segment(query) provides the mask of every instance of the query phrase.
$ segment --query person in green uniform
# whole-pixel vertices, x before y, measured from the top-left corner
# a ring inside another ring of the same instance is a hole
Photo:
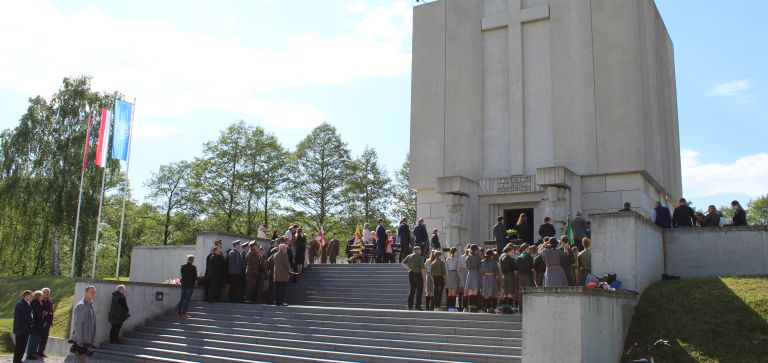
[[[434,251],[434,257],[431,268],[431,273],[433,281],[434,287],[434,300],[433,302],[434,310],[440,310],[442,305],[442,294],[445,288],[446,267],[445,263],[442,259],[443,253],[440,251]]]
[[[579,274],[579,279],[581,286],[585,286],[587,277],[591,272],[591,242],[589,238],[585,237],[581,240],[584,246],[584,250],[578,254],[577,263]]]
[[[424,260],[421,254],[421,247],[415,246],[413,249],[413,253],[407,256],[403,260],[402,265],[409,273],[409,277],[410,289],[407,302],[409,311],[414,309],[414,297],[416,310],[422,310],[421,304],[424,287],[424,281],[425,271]]]

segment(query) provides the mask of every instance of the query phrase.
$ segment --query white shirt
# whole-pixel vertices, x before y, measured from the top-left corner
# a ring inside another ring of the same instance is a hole
[[[364,229],[363,231],[363,235],[362,237],[364,242],[366,243],[370,243],[371,239],[371,230],[369,229]]]
[[[459,268],[460,264],[460,257],[450,257],[445,261],[446,263],[446,269],[449,271],[457,271],[461,268]]]
[[[291,230],[290,229],[286,231],[284,236],[286,237],[284,238],[290,239],[288,240],[292,239],[293,235]]]

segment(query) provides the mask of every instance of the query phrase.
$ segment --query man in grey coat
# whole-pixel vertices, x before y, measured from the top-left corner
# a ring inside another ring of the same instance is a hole
[[[93,308],[93,304],[96,294],[96,288],[90,284],[85,290],[85,296],[83,300],[77,303],[73,310],[73,315],[71,324],[72,328],[70,339],[79,347],[83,347],[93,344],[96,333],[96,315]],[[75,354],[75,363],[88,362],[88,354]]]
[[[576,212],[576,217],[570,221],[574,240],[574,245],[578,247],[579,251],[583,251],[584,247],[582,243],[582,239],[586,236],[586,222],[582,215],[582,211],[580,210]]]

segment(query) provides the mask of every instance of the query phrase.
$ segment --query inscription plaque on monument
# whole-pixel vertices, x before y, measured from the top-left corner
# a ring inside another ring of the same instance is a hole
[[[506,193],[525,192],[529,192],[533,190],[532,177],[529,175],[525,176],[514,176],[499,178],[497,184],[497,193]]]

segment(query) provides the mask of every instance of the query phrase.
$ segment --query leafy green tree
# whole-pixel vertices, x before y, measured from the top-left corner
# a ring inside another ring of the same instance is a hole
[[[410,187],[410,171],[409,154],[406,158],[401,167],[396,173],[393,189],[394,203],[394,213],[395,221],[405,217],[412,221],[416,221],[416,205],[417,207],[416,192]]]
[[[750,201],[746,210],[748,223],[751,225],[760,225],[764,226],[768,225],[768,194],[767,194]]]
[[[198,210],[210,218],[216,219],[218,229],[228,233],[235,232],[235,224],[240,214],[239,208],[244,200],[246,165],[246,156],[244,147],[248,140],[249,128],[244,122],[240,121],[226,128],[215,141],[205,142],[204,147],[204,156],[194,162],[192,166],[191,185],[199,195]]]
[[[145,184],[150,190],[147,197],[159,210],[163,211],[165,215],[163,224],[164,228],[163,237],[163,245],[168,245],[171,236],[172,224],[172,219],[175,212],[181,210],[187,210],[190,205],[190,193],[189,180],[191,172],[191,166],[189,162],[183,161],[179,162],[160,166],[158,172],[152,174],[151,178]]]
[[[2,261],[5,268],[0,267],[0,272],[62,275],[62,259],[73,252],[63,247],[64,243],[72,241],[77,203],[88,113],[104,107],[111,107],[118,94],[109,94],[92,91],[89,77],[64,78],[61,88],[48,100],[40,96],[30,98],[28,108],[14,129],[4,131],[1,139],[2,170],[0,179],[0,250],[12,252],[2,256],[35,256],[31,261]],[[100,173],[91,165],[86,172],[84,187],[77,261],[75,268],[78,276],[82,270],[84,251],[90,243],[89,237],[93,231],[100,187]],[[117,160],[108,163],[109,182],[107,187],[112,188],[123,179]],[[89,143],[94,144],[98,134],[98,119],[96,119]],[[93,160],[95,148],[90,149],[89,159]]]
[[[287,174],[291,178],[292,188],[291,197],[296,207],[307,212],[308,219],[313,223],[315,228],[325,223],[328,216],[338,213],[343,205],[342,190],[349,176],[350,153],[346,143],[342,140],[335,127],[327,123],[323,123],[318,126],[298,144],[295,153],[296,170]],[[286,172],[282,170],[278,172]]]
[[[362,221],[370,223],[383,216],[388,211],[391,194],[391,180],[383,166],[379,163],[376,151],[367,146],[363,153],[357,158],[351,162],[348,168],[349,176],[343,192],[347,207],[347,212],[352,216],[362,217]]]

